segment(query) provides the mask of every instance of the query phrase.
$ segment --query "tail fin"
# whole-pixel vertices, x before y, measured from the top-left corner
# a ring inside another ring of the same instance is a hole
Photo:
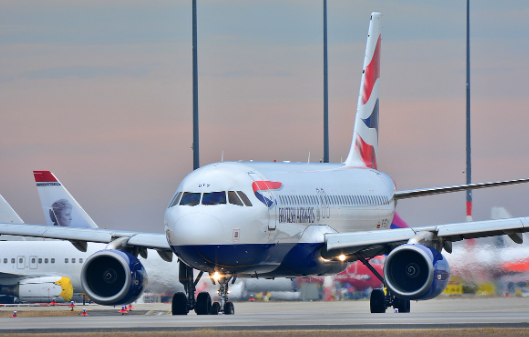
[[[23,221],[6,200],[0,194],[0,222],[5,223],[21,224],[24,223]]]
[[[83,228],[96,228],[98,227],[90,217],[71,195],[67,190],[50,171],[34,171],[35,179],[46,221],[48,225],[59,226],[65,226]]]
[[[362,75],[352,142],[349,154],[344,163],[347,166],[359,166],[364,167],[377,168],[378,136],[379,93],[380,89],[380,60],[381,38],[381,25],[380,23],[381,13],[375,11],[371,16],[368,34]]]

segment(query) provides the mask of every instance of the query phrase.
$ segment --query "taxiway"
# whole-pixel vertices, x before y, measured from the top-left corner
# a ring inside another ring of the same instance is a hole
[[[189,331],[202,329],[225,330],[319,330],[352,329],[425,329],[448,328],[482,328],[486,327],[505,328],[517,327],[522,328],[529,328],[529,299],[523,298],[444,298],[435,300],[412,303],[412,312],[408,314],[396,313],[389,309],[385,314],[369,314],[369,301],[313,302],[296,302],[236,303],[236,315],[198,316],[193,313],[186,316],[172,316],[168,310],[169,304],[150,304],[136,305],[135,310],[146,314],[129,316],[116,314],[119,309],[97,306],[87,307],[89,316],[59,317],[24,317],[24,311],[32,309],[17,308],[20,317],[14,318],[0,318],[0,333],[43,332],[93,332],[116,331]],[[69,308],[52,308],[39,308],[39,310],[69,310]],[[12,308],[1,308],[0,310],[15,310]]]

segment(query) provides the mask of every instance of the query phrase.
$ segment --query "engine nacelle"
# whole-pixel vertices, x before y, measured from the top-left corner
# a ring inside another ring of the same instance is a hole
[[[407,244],[398,247],[389,254],[386,260],[384,268],[384,276],[388,287],[393,295],[403,299],[416,300],[425,300],[433,298],[442,293],[448,284],[450,277],[450,268],[446,258],[434,248],[428,246]]]
[[[130,253],[117,250],[101,250],[89,257],[83,266],[81,274],[81,284],[87,295],[90,299],[99,304],[108,305],[119,305],[128,304],[133,302],[140,297],[148,283],[147,273],[139,260]]]
[[[48,276],[42,277],[27,278],[22,280],[8,292],[11,292],[13,296],[17,297],[20,301],[25,302],[44,303],[51,302],[54,298],[58,302],[66,301],[67,302],[71,300],[73,295],[73,289],[71,281],[68,277],[56,276]]]

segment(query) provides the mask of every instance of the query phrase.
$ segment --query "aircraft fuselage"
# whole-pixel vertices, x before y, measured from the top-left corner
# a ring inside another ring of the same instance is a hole
[[[168,240],[175,253],[188,265],[203,271],[264,276],[266,277],[334,274],[345,269],[346,264],[339,261],[327,261],[320,256],[325,234],[329,233],[372,230],[390,228],[395,209],[394,193],[395,185],[388,176],[374,169],[345,167],[341,164],[223,162],[208,165],[198,169],[188,175],[180,184],[165,213],[165,228]]]

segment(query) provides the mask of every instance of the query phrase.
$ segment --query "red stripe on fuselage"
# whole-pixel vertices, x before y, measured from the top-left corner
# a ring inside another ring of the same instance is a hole
[[[362,97],[362,105],[366,103],[369,99],[371,95],[374,85],[376,81],[380,76],[380,57],[381,39],[381,35],[379,35],[374,53],[370,63],[365,70],[364,79],[364,83]]]
[[[57,180],[53,174],[49,171],[33,171],[36,183],[37,182],[57,182]]]
[[[277,189],[281,188],[282,184],[281,182],[265,181],[254,181],[252,184],[253,191],[255,192],[259,190],[266,190]]]

